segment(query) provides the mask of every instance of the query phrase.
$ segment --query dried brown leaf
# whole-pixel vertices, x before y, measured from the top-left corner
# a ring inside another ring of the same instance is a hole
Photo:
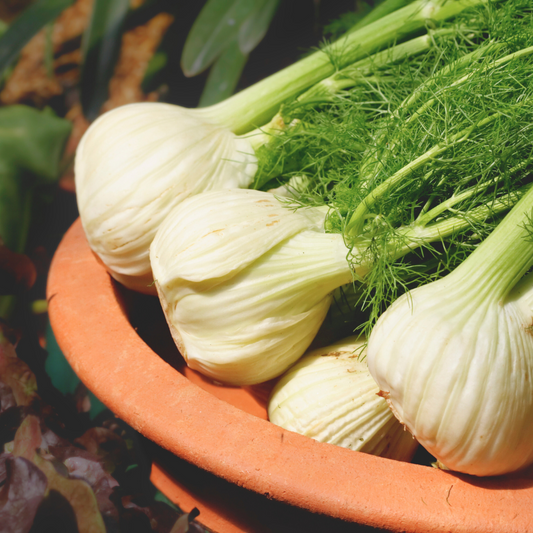
[[[0,102],[5,105],[23,102],[31,102],[39,106],[43,105],[51,98],[63,93],[63,79],[72,82],[72,74],[69,69],[65,70],[64,64],[59,63],[57,58],[54,62],[54,75],[49,77],[44,62],[46,39],[46,34],[44,30],[33,37],[23,49],[18,62],[0,94]],[[81,34],[89,19],[92,6],[92,0],[78,0],[74,5],[64,11],[56,21],[53,28],[52,37],[52,43],[55,58],[61,57],[63,46],[75,39],[79,41],[75,44],[79,47]],[[75,80],[79,79],[79,65],[80,55],[77,62],[72,65],[75,70]],[[63,66],[59,70],[57,66]]]
[[[114,75],[110,82],[110,97],[103,107],[102,112],[106,111],[125,104],[156,99],[156,94],[145,95],[141,90],[141,86],[148,63],[155,52],[163,36],[173,21],[173,17],[166,13],[160,13],[148,21],[145,25],[139,26],[125,33],[123,37],[121,52],[115,70]]]
[[[80,533],[106,533],[106,529],[98,505],[95,495],[89,484],[84,481],[76,479],[68,479],[61,476],[56,470],[51,462],[35,454],[33,458],[33,463],[47,476],[49,490],[55,490],[68,500],[75,514],[78,527]]]
[[[33,459],[37,449],[41,447],[42,438],[39,418],[33,415],[28,415],[22,422],[15,435],[13,449],[13,455],[31,460]]]
[[[37,396],[37,385],[35,376],[26,363],[25,363],[17,357],[14,346],[7,338],[0,328],[0,381],[11,388],[17,406],[27,406],[31,404]]]
[[[31,260],[26,255],[15,253],[0,243],[0,294],[14,294],[22,288],[28,289],[34,284],[37,275],[35,266]]]
[[[0,526],[3,533],[25,533],[30,531],[38,508],[45,497],[48,483],[46,477],[42,471],[30,461],[21,457],[8,456],[5,463],[6,471],[6,482],[0,490]]]

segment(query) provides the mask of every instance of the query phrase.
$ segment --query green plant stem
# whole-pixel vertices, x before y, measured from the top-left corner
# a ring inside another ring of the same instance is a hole
[[[473,64],[489,52],[493,52],[501,48],[505,45],[501,43],[492,43],[485,47],[478,48],[472,52],[463,56],[444,67],[434,75],[429,78],[416,88],[411,95],[404,100],[394,111],[391,115],[392,118],[398,119],[417,103],[424,95],[429,93],[438,80],[449,74],[463,69]],[[386,142],[387,149],[382,149],[379,153],[379,158],[373,150],[361,164],[360,176],[362,181],[370,182],[375,175],[383,168],[388,158],[387,155],[393,152],[397,139],[393,139]],[[425,102],[414,112],[409,116],[403,119],[405,125],[409,124],[434,105],[439,100],[436,98],[431,98]],[[469,73],[451,84],[448,89],[452,88],[464,83],[473,76],[473,73]],[[377,135],[376,145],[384,147],[387,136],[387,132]],[[501,59],[509,61],[509,55]]]
[[[17,253],[24,253],[31,223],[34,192],[32,186],[21,188],[20,195],[20,205],[21,209],[18,214],[18,230],[16,234],[10,234],[11,250]],[[16,296],[12,295],[2,295],[0,298],[0,317],[6,320],[10,319],[15,309],[16,301]],[[21,178],[15,174],[17,180]]]
[[[429,206],[431,199],[428,202],[417,218],[415,223],[420,226],[424,226],[446,211],[451,210],[453,206],[462,201],[483,190],[485,190],[492,185],[496,185],[500,181],[500,177],[495,179],[479,184],[459,194],[453,196],[447,200],[441,203],[430,210]],[[513,173],[527,166],[528,161],[523,161],[510,169],[510,173]],[[511,201],[513,205],[518,199],[518,197]],[[516,191],[509,194],[513,195],[517,193]],[[508,195],[500,197],[505,199]]]
[[[455,134],[445,141],[436,145],[392,175],[370,192],[356,208],[346,227],[346,233],[352,237],[362,232],[365,219],[369,211],[378,199],[389,193],[416,170],[451,147],[468,139],[474,131],[492,122],[503,115],[500,113],[494,113],[469,127]],[[488,66],[482,69],[481,73],[504,66],[513,60],[518,60],[533,53],[533,47],[528,47],[508,55],[493,62]],[[422,105],[407,121],[419,116],[438,100],[436,98],[431,98]],[[452,83],[449,87],[455,87],[464,83],[474,75],[472,71]],[[477,60],[481,54],[468,54],[469,63],[473,59]],[[390,141],[388,148],[388,154],[394,150],[395,141]],[[379,168],[383,167],[387,157],[384,153],[379,163]],[[407,103],[417,101],[408,99]],[[431,79],[426,86],[432,83]],[[420,91],[414,91],[420,94]],[[445,205],[441,206],[446,209]]]
[[[268,121],[279,109],[282,103],[297,96],[306,89],[340,69],[375,52],[381,48],[424,28],[430,18],[434,23],[453,17],[468,7],[485,4],[488,0],[417,0],[411,4],[347,35],[324,49],[309,56],[222,102],[213,106],[197,110],[208,118],[225,125],[237,134],[244,133]]]
[[[478,287],[480,293],[496,301],[502,301],[533,265],[533,228],[532,224],[533,210],[533,187],[530,188],[490,235],[486,238],[472,254],[451,273],[450,282],[468,279]]]
[[[400,113],[412,107],[425,94],[436,84],[437,80],[449,74],[463,69],[473,64],[489,52],[493,52],[503,47],[504,43],[492,43],[486,46],[478,48],[472,52],[463,56],[442,68],[438,73],[427,80],[414,90],[412,94],[402,102],[394,112],[394,116],[399,117]],[[470,73],[452,83],[449,87],[457,86],[471,78],[472,73]],[[434,99],[429,100],[434,102]]]
[[[374,22],[379,19],[391,13],[400,9],[413,2],[413,0],[385,0],[374,8],[365,16],[348,31],[351,32],[355,31]]]
[[[53,33],[54,23],[48,23],[45,27],[45,39],[44,62],[46,73],[48,78],[54,78],[54,71],[53,62],[54,58],[53,41]]]
[[[364,59],[357,61],[316,84],[297,98],[297,102],[304,103],[312,102],[318,99],[325,99],[338,93],[347,88],[355,86],[359,83],[368,82],[368,76],[373,72],[385,66],[405,58],[411,57],[428,50],[434,45],[434,35],[426,34],[372,55]],[[439,32],[442,35],[449,34],[453,31],[446,29]]]
[[[410,40],[369,56],[350,65],[317,83],[296,99],[296,104],[290,108],[294,109],[297,105],[313,105],[330,101],[331,97],[346,89],[351,88],[359,84],[371,84],[387,82],[394,83],[396,78],[389,79],[378,76],[370,76],[371,73],[395,62],[414,56],[428,50],[433,46],[437,37],[443,37],[454,34],[456,30],[448,29],[443,29]],[[277,113],[269,123],[244,135],[251,143],[254,150],[268,143],[272,136],[287,128],[279,112]]]
[[[492,122],[502,114],[494,113],[469,127],[453,135],[445,141],[437,144],[404,167],[388,178],[373,190],[359,203],[346,227],[346,234],[352,237],[356,236],[362,232],[365,219],[370,210],[379,198],[389,194],[398,185],[415,171],[436,157],[457,144],[466,141],[474,131]]]
[[[491,185],[495,185],[500,179],[493,179],[495,180],[490,180],[479,185],[471,188],[449,198],[430,210],[429,209],[423,210],[417,218],[416,224],[423,227],[441,214],[452,209],[454,205],[467,199],[483,190],[485,190]]]
[[[486,205],[477,207],[465,213],[450,217],[429,225],[424,225],[417,223],[397,229],[385,248],[389,260],[397,260],[418,248],[436,242],[442,241],[455,234],[467,229],[477,222],[482,222],[488,218],[497,216],[509,210],[521,200],[526,195],[530,195],[533,190],[533,186],[528,186],[503,196],[493,201],[490,206]],[[359,272],[364,271],[356,257],[354,269]],[[372,267],[372,260],[368,263],[363,263],[368,272]],[[360,250],[365,249],[365,239],[363,239],[357,249]],[[530,203],[533,207],[533,198]]]
[[[532,53],[533,53],[533,47],[528,47],[499,59],[489,65],[481,70],[480,73],[484,73],[504,65],[515,59],[519,59]],[[425,102],[421,107],[406,120],[406,124],[419,117],[424,112],[432,106],[438,101],[438,98],[434,97]],[[452,83],[446,90],[465,84],[470,79],[474,76],[475,72],[471,72]],[[469,59],[477,59],[475,52],[471,54]],[[406,102],[406,106],[410,106],[417,99]],[[503,45],[499,44],[490,48],[496,49]],[[394,114],[398,117],[399,110]],[[414,91],[419,95],[422,93]],[[478,54],[479,57],[482,54]]]
[[[489,205],[479,206],[463,214],[450,217],[430,225],[416,223],[411,226],[405,228],[401,228],[398,232],[399,240],[406,243],[405,253],[401,253],[400,257],[413,248],[413,243],[420,243],[419,245],[433,242],[444,239],[470,227],[476,222],[481,222],[490,217],[493,217],[511,209],[513,205],[517,203],[524,194],[531,187],[527,187],[502,196],[495,200]],[[439,215],[435,212],[435,217]]]

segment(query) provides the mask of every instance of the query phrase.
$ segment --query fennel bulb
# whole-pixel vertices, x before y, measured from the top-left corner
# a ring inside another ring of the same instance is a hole
[[[318,208],[291,210],[269,193],[238,189],[201,193],[182,202],[162,223],[151,246],[150,255],[155,282],[166,318],[176,344],[189,366],[216,380],[239,385],[260,383],[280,375],[304,353],[316,334],[328,310],[333,289],[352,280],[352,271],[346,259],[347,250],[341,235],[331,235],[323,233],[324,211]]]
[[[382,397],[378,396],[379,389],[369,372],[366,361],[365,338],[349,337],[329,346],[308,352],[280,378],[273,389],[268,405],[269,421],[279,426],[322,442],[333,444],[354,450],[399,460],[410,461],[418,444],[395,418]]]
[[[257,168],[254,152],[249,141],[238,137],[226,128],[199,117],[195,111],[164,103],[139,103],[120,107],[105,114],[95,121],[81,140],[76,156],[75,173],[77,199],[82,223],[90,246],[103,262],[115,279],[127,286],[142,292],[155,292],[149,261],[149,247],[158,227],[171,210],[188,196],[212,189],[247,187],[251,182]]]
[[[396,416],[425,448],[433,454],[445,468],[480,476],[497,475],[515,471],[533,463],[533,336],[531,330],[533,315],[533,274],[521,278],[533,265],[533,248],[531,218],[533,211],[533,187],[528,191],[487,239],[453,272],[440,280],[418,288],[399,298],[379,319],[370,336],[368,350],[369,369]]]
[[[266,123],[278,112],[282,103],[294,98],[311,86],[342,68],[409,34],[425,28],[428,19],[437,22],[453,16],[472,5],[482,4],[487,0],[416,0],[408,5],[370,24],[350,33],[324,50],[311,55],[219,104],[201,109],[189,110],[165,104],[134,104],[110,112],[93,123],[83,138],[76,156],[75,175],[79,212],[90,246],[100,258],[113,277],[128,287],[143,292],[154,292],[148,250],[158,226],[172,207],[187,197],[204,190],[246,187],[252,182],[256,169],[255,148],[272,137],[262,130],[246,137],[236,137]],[[275,124],[266,127],[267,132],[277,128]]]
[[[280,154],[291,154],[295,163],[290,169],[293,175],[305,174],[308,183],[299,198],[300,203],[317,203],[317,195],[332,207],[327,222],[327,231],[343,233],[347,244],[355,248],[350,259],[355,264],[367,263],[373,267],[361,284],[361,302],[367,315],[352,318],[365,321],[364,330],[367,336],[380,314],[404,291],[440,278],[452,271],[499,222],[499,214],[509,210],[523,194],[530,183],[533,158],[533,138],[530,134],[533,117],[531,102],[533,71],[533,55],[530,8],[527,2],[492,4],[485,14],[491,16],[488,24],[480,9],[472,22],[465,14],[456,23],[487,31],[488,39],[472,48],[472,43],[444,36],[437,47],[382,72],[376,85],[357,86],[319,109],[296,107],[290,118],[298,117],[306,127],[304,134],[288,131],[280,143]],[[375,103],[361,109],[360,102]]]
[[[501,56],[503,50],[490,47],[480,63],[477,56],[443,76],[440,72],[427,82],[423,99],[409,109],[410,116],[433,126],[416,130],[417,137],[404,139],[411,150],[399,158],[397,141],[381,160],[393,165],[393,172],[380,172],[379,180],[361,184],[352,166],[349,185],[340,193],[359,196],[359,201],[344,209],[333,204],[326,222],[321,208],[300,209],[292,212],[266,193],[239,190],[211,193],[198,200],[188,199],[186,208],[177,207],[166,220],[151,251],[152,267],[169,324],[177,343],[190,365],[218,380],[238,384],[259,382],[278,375],[306,350],[331,301],[330,291],[355,279],[363,280],[361,301],[366,305],[372,298],[383,305],[389,286],[393,289],[441,275],[447,266],[428,244],[449,241],[476,245],[480,237],[471,230],[486,232],[498,214],[509,209],[522,195],[529,180],[530,137],[524,134],[531,125],[530,107],[522,103],[527,94],[527,74],[533,69],[532,48]],[[491,81],[506,93],[498,101],[484,98],[489,71]],[[412,267],[408,264],[419,246],[430,256]],[[412,132],[413,120],[405,121],[390,129],[393,133]],[[516,167],[503,166],[509,153],[524,157]],[[470,99],[469,114],[457,106],[459,94]],[[308,218],[312,212],[321,218],[309,227],[302,217]],[[501,143],[501,131],[512,133],[508,143]],[[445,85],[437,103],[434,98],[436,86]],[[492,112],[488,105],[501,106],[502,101],[506,109]],[[486,101],[480,118],[478,97]],[[324,235],[324,225],[338,233]],[[297,187],[306,189],[307,176]],[[508,168],[504,177],[498,173],[499,168]],[[451,86],[459,78],[467,81]],[[337,202],[342,195],[331,195]],[[447,152],[456,158],[442,157]],[[435,112],[444,122],[436,121]],[[441,131],[449,133],[442,139]]]

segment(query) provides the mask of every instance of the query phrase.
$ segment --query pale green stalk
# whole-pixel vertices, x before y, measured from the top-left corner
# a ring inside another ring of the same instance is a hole
[[[445,210],[453,211],[449,201],[444,202],[432,211],[428,212],[427,216],[407,227],[399,228],[393,240],[401,245],[392,252],[392,258],[400,258],[416,248],[433,242],[443,240],[470,227],[477,222],[482,222],[488,218],[496,216],[509,210],[511,205],[515,205],[530,187],[526,189],[520,189],[500,197],[488,205],[479,206],[470,210],[465,214],[460,213],[455,216],[447,218],[435,223],[428,225],[429,216],[435,218]]]
[[[435,23],[451,18],[469,7],[486,4],[488,0],[417,0],[411,4],[349,34],[320,51],[316,52],[226,100],[216,105],[197,110],[207,117],[227,126],[236,133],[244,133],[270,120],[279,110],[281,104],[297,96],[308,88],[342,68],[375,52],[384,47],[426,27],[429,20]]]
[[[499,59],[490,64],[479,72],[484,73],[507,64],[513,60],[519,59],[524,56],[530,55],[533,51],[533,47],[528,47]],[[438,98],[435,97],[430,99],[425,103],[404,122],[408,123],[413,121],[436,103],[438,102]],[[446,90],[465,84],[470,79],[474,76],[475,72],[471,72],[452,83]],[[400,106],[398,110],[395,112],[395,116],[399,116],[400,111],[404,108],[407,107],[419,98],[412,99],[410,98],[405,104]],[[499,43],[487,48],[483,51],[491,50],[492,51],[503,46],[503,44]],[[477,59],[476,56],[481,54],[472,53],[470,59]],[[415,91],[414,94],[420,97],[422,91]],[[424,89],[428,89],[427,85]]]
[[[474,131],[494,121],[501,114],[494,114],[481,120],[477,123],[453,135],[445,141],[434,146],[423,154],[415,159],[391,176],[378,186],[358,205],[346,227],[346,234],[354,237],[361,233],[367,215],[378,199],[388,194],[406,178],[427,163],[450,148],[468,139]]]
[[[442,68],[437,74],[429,78],[414,90],[412,94],[403,101],[394,111],[391,115],[394,118],[400,118],[405,112],[411,108],[425,95],[435,86],[438,80],[449,74],[460,70],[473,64],[485,55],[505,46],[503,43],[492,43],[488,45],[477,49],[470,53],[463,56]],[[370,182],[375,175],[383,168],[388,154],[392,152],[397,140],[392,139],[387,144],[387,151],[382,151],[378,157],[375,153],[371,153],[361,164],[360,179],[366,182]],[[437,102],[438,98],[430,98],[409,116],[403,119],[403,124],[408,124],[416,118],[420,116]],[[471,72],[450,85],[447,89],[458,86],[465,83],[472,77],[473,73]],[[387,132],[377,136],[377,145],[383,144],[386,138]],[[512,54],[499,60],[501,62],[509,62],[512,58]],[[487,69],[496,66],[491,65]]]
[[[416,88],[411,95],[402,102],[394,112],[394,116],[399,117],[401,113],[413,106],[423,95],[427,93],[429,89],[436,84],[438,79],[443,77],[449,74],[460,70],[473,64],[487,54],[495,51],[504,47],[504,43],[492,43],[488,45],[477,49],[461,57],[455,61],[444,67],[439,71],[437,76],[433,76]],[[465,82],[474,74],[470,73],[452,83],[450,87],[457,86]],[[502,62],[506,62],[510,61],[509,55],[497,61]],[[430,99],[429,102],[435,102],[435,99]],[[422,107],[427,106],[426,102]]]
[[[430,210],[429,207],[429,200],[428,202],[417,218],[415,224],[418,226],[424,226],[433,220],[442,213],[452,210],[453,206],[469,198],[492,185],[496,185],[500,178],[497,178],[483,183],[464,191],[464,192],[453,196]],[[514,172],[526,166],[529,162],[523,162],[510,169],[510,172]]]
[[[495,301],[502,301],[533,265],[533,187],[530,188],[496,228],[463,263],[458,266],[450,275],[459,279],[471,279],[479,286],[479,290]]]
[[[388,260],[396,260],[421,247],[436,242],[440,242],[453,235],[472,227],[475,223],[484,221],[506,212],[521,199],[524,195],[529,193],[533,187],[519,189],[496,199],[489,205],[478,206],[465,213],[460,212],[455,215],[431,224],[427,224],[430,220],[429,216],[436,218],[444,210],[451,210],[450,202],[443,202],[444,206],[438,206],[433,210],[421,221],[416,221],[409,225],[398,228],[384,247]],[[364,263],[369,269],[372,265],[373,259],[367,260],[365,256],[370,240],[362,236],[355,251],[352,260],[360,269],[360,263]]]
[[[436,38],[452,35],[456,31],[452,29],[442,29],[410,40],[374,54],[364,59],[358,61],[338,71],[314,85],[295,100],[300,104],[311,104],[325,101],[344,90],[363,83],[368,84],[382,83],[388,79],[378,76],[370,76],[371,73],[400,60],[415,56],[430,49],[434,44]],[[246,134],[255,151],[270,140],[272,135],[278,133],[287,127],[279,113],[277,113],[269,123]],[[394,78],[389,81],[394,84]]]
[[[364,17],[349,30],[349,32],[353,32],[391,13],[400,9],[413,2],[413,0],[385,0],[374,8]]]
[[[409,57],[413,57],[430,49],[434,44],[435,38],[452,34],[455,30],[449,29],[443,29],[430,34],[426,34],[384,50],[350,65],[319,82],[297,98],[298,102],[308,103],[317,100],[323,100],[359,83],[373,81],[368,79],[368,75],[385,66]]]
[[[357,206],[346,227],[346,234],[352,237],[359,235],[362,231],[367,215],[379,199],[389,194],[417,170],[450,148],[469,139],[472,133],[496,120],[504,114],[494,113],[448,138],[434,146],[389,177],[369,193]],[[503,67],[510,62],[532,54],[533,47],[528,47],[499,59],[482,69],[481,74],[491,69]],[[463,76],[449,86],[455,87],[464,83],[473,76],[473,71]],[[414,115],[419,116],[423,110],[427,110],[438,98],[430,98]],[[391,142],[388,147],[389,153],[394,149],[395,143]],[[383,157],[379,167],[383,167],[386,156]]]

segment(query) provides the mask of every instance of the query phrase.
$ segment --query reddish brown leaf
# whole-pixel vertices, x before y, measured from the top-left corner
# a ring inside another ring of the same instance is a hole
[[[7,452],[3,451],[5,452],[0,453],[0,487],[6,480],[7,475],[6,468],[6,463],[9,458],[13,457],[11,453]]]
[[[17,357],[14,346],[4,333],[4,331],[0,326],[0,381],[12,390],[17,406],[27,406],[31,404],[37,396],[37,386],[35,376],[27,365]]]
[[[79,533],[106,533],[104,522],[99,510],[95,495],[92,489],[85,481],[74,479],[68,479],[61,476],[56,470],[51,462],[35,454],[33,461],[44,473],[48,480],[49,489],[59,492],[70,504],[76,516]]]
[[[117,464],[121,464],[128,460],[128,453],[127,446],[124,440],[110,429],[102,427],[96,427],[90,429],[74,442],[82,446],[89,452],[96,455],[103,461],[105,469],[112,474]]]
[[[65,460],[64,462],[68,469],[71,477],[80,478],[88,482],[93,490],[97,501],[100,512],[105,519],[110,519],[115,523],[119,523],[119,514],[117,509],[109,497],[113,494],[113,489],[119,485],[117,481],[108,473],[104,469],[102,465],[96,458],[88,459],[87,457],[73,456]]]
[[[29,460],[32,460],[37,449],[41,447],[42,438],[39,419],[33,415],[28,415],[23,421],[16,433],[14,439],[13,454],[19,457],[23,457]]]
[[[15,398],[12,390],[9,386],[4,383],[0,381],[0,413],[12,407],[16,406]]]
[[[16,253],[12,251],[4,245],[0,244],[0,295],[15,294],[23,289],[28,289],[33,286],[36,279],[36,269],[32,261],[25,255]]]
[[[43,472],[31,462],[24,458],[11,456],[5,461],[7,478],[6,482],[0,491],[0,526],[3,533],[25,533],[29,531],[33,523],[36,512],[44,497],[47,489],[47,479]]]

